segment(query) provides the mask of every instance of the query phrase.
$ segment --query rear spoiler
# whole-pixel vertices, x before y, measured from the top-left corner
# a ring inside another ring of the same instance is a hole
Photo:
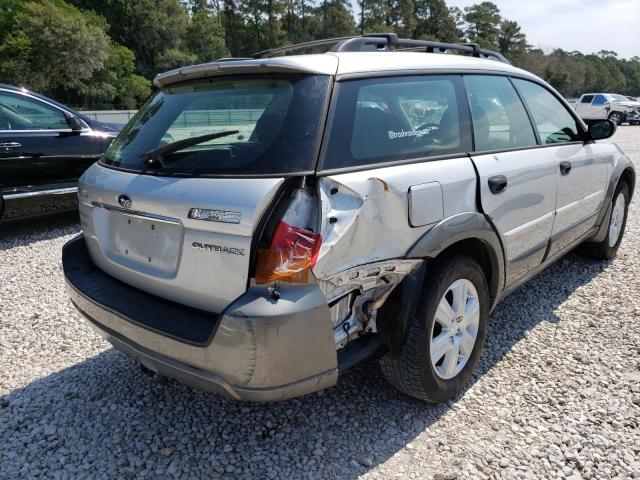
[[[208,63],[179,68],[157,75],[153,81],[155,86],[161,88],[176,83],[194,79],[225,75],[252,73],[269,73],[273,72],[288,73],[299,73],[335,75],[337,70],[338,62],[336,57],[328,55],[319,54],[302,57],[286,57],[263,59],[252,59],[240,58],[222,59]]]

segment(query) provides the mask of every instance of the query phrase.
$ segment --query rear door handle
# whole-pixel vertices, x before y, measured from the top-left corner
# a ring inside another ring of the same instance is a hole
[[[507,181],[507,177],[503,175],[496,175],[498,176],[493,176],[488,179],[488,183],[490,191],[494,194],[498,194],[503,192],[506,190],[508,182]]]
[[[571,162],[567,161],[564,161],[560,163],[560,171],[562,175],[568,175],[570,172],[572,168],[572,166]]]
[[[0,149],[7,149],[18,148],[22,146],[20,143],[16,142],[4,142],[0,143]]]

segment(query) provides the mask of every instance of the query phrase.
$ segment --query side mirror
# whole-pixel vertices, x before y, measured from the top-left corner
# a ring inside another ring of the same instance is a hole
[[[609,138],[615,134],[617,126],[614,121],[608,120],[601,120],[599,121],[591,122],[588,127],[587,135],[590,140],[600,140]]]
[[[67,121],[70,127],[73,132],[78,132],[82,131],[85,127],[84,123],[77,117],[75,116],[76,115],[68,114],[69,113],[65,114]]]

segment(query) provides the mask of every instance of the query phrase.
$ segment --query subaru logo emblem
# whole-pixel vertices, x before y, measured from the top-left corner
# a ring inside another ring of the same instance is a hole
[[[118,197],[118,204],[124,208],[131,208],[132,204],[132,201],[130,197],[126,195],[123,194]]]

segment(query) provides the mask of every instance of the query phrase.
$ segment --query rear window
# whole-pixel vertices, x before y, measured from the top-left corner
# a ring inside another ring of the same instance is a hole
[[[271,74],[212,78],[169,86],[164,88],[148,101],[119,134],[105,154],[103,162],[107,165],[151,173],[187,175],[284,175],[314,170],[316,145],[321,131],[322,114],[330,77],[317,75],[291,75]],[[207,140],[162,155],[151,169],[140,158],[149,151],[187,139],[232,131],[238,132]]]
[[[330,169],[368,165],[406,159],[417,158],[468,151],[470,147],[465,127],[461,123],[461,106],[456,94],[455,83],[460,77],[438,76],[409,76],[348,81],[340,84],[336,105],[333,113],[327,148],[322,169]]]

